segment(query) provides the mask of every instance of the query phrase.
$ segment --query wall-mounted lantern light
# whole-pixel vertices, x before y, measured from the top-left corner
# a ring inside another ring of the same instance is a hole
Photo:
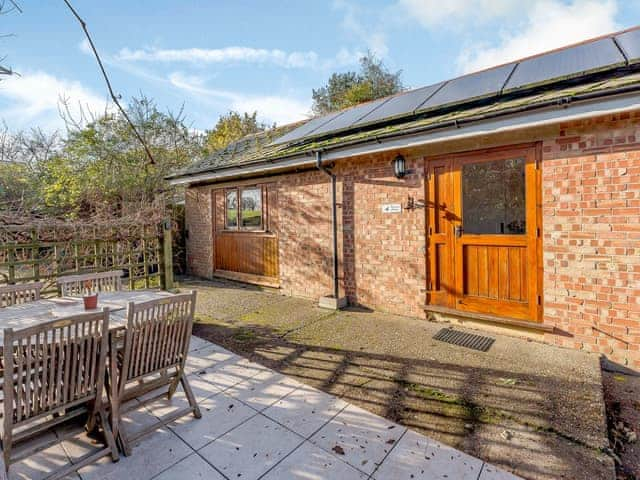
[[[406,161],[403,155],[398,155],[393,159],[392,163],[394,174],[396,178],[403,178],[407,174],[406,165]]]

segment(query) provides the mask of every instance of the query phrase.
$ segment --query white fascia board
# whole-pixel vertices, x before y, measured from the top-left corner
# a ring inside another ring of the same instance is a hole
[[[566,121],[574,121],[599,116],[640,110],[640,93],[634,92],[605,98],[571,103],[564,105],[526,112],[506,115],[487,120],[465,123],[458,127],[450,127],[412,134],[399,134],[395,137],[369,141],[361,144],[324,150],[322,154],[323,161],[335,161],[365,154],[377,153],[404,148],[418,147],[445,141],[457,140],[555,124]],[[315,162],[314,155],[309,154],[289,158],[284,160],[275,160],[271,163],[262,163],[242,167],[225,169],[217,172],[207,172],[169,180],[172,185],[198,183],[210,181],[219,181],[236,177],[261,173],[268,174],[303,167],[313,166]]]

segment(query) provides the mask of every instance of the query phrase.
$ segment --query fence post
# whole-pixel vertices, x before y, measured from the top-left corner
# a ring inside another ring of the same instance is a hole
[[[171,223],[171,219],[167,219],[162,222],[162,260],[161,264],[162,268],[161,281],[161,287],[165,290],[171,290],[174,288],[173,269],[172,237]]]
[[[15,284],[15,263],[16,259],[15,254],[15,247],[10,247],[7,252],[8,258],[8,284]]]
[[[40,279],[39,258],[38,237],[36,229],[32,229],[31,234],[31,240],[33,245],[31,251],[31,258],[33,262],[32,270],[34,281],[39,281]]]

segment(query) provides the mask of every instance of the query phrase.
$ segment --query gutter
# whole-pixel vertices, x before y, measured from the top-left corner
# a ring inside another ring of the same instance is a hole
[[[556,124],[562,121],[577,120],[604,115],[640,110],[640,84],[635,84],[604,91],[584,93],[512,108],[468,117],[464,119],[445,121],[431,125],[416,127],[399,132],[391,132],[379,135],[372,138],[356,139],[331,146],[325,151],[324,160],[336,160],[363,154],[426,145],[437,142],[467,138],[522,129]],[[258,176],[273,172],[285,171],[298,167],[312,167],[316,163],[312,157],[313,151],[303,155],[296,155],[231,167],[213,172],[194,173],[181,177],[168,177],[171,185],[216,181],[247,176]]]
[[[339,302],[339,290],[338,267],[338,243],[337,220],[337,182],[336,175],[331,172],[322,162],[322,151],[316,151],[315,154],[316,164],[316,168],[331,179],[332,191],[332,199],[331,203],[332,215],[332,239],[333,243],[332,247],[333,263],[333,298],[338,306]]]

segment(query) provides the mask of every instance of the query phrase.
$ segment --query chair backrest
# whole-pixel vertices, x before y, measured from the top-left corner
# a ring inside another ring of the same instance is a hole
[[[109,310],[105,309],[101,312],[83,314],[51,321],[19,330],[5,329],[3,349],[4,384],[4,412],[5,432],[13,427],[61,410],[93,400],[98,404],[102,402],[102,395],[108,338]]]
[[[40,298],[42,289],[44,284],[41,282],[33,282],[31,283],[1,286],[0,289],[0,307],[4,307],[27,303],[41,299]]]
[[[124,357],[122,367],[121,389],[127,381],[174,367],[183,368],[187,356],[192,328],[195,309],[196,292],[187,293],[136,304],[132,302],[128,304],[128,320],[125,338]]]
[[[96,292],[111,291],[120,291],[122,288],[122,282],[121,278],[123,274],[122,270],[72,275],[64,276],[57,279],[57,283],[59,287],[62,296],[82,296],[88,291],[92,293]]]

